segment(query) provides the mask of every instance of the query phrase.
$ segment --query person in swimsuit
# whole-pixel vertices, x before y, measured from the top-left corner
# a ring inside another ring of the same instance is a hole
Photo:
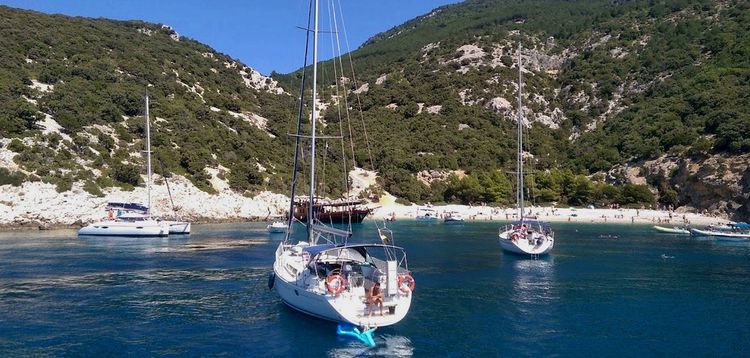
[[[370,310],[369,315],[370,317],[372,315],[373,305],[378,304],[380,308],[380,315],[383,316],[383,302],[382,291],[379,282],[375,282],[373,286],[370,288],[369,297],[369,306]]]

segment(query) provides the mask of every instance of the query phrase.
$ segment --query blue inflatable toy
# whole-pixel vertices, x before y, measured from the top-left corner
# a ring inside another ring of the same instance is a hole
[[[374,328],[368,329],[362,332],[356,327],[350,324],[344,323],[340,323],[337,327],[337,334],[340,336],[347,336],[355,338],[359,340],[365,344],[371,347],[375,347],[374,336]]]

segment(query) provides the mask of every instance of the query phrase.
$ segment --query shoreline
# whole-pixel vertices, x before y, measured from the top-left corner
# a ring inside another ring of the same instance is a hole
[[[531,206],[526,210],[541,221],[599,224],[629,224],[679,226],[689,225],[694,226],[701,226],[713,224],[727,224],[731,222],[727,217],[713,216],[690,212],[684,209],[674,211],[642,209],[576,208],[564,208]],[[437,212],[439,219],[449,212],[456,212],[461,214],[467,222],[482,221],[502,221],[506,222],[516,220],[518,216],[517,209],[505,207],[451,205],[434,205],[430,207]],[[371,219],[382,220],[392,218],[396,220],[415,220],[417,209],[427,206],[412,205],[408,206],[394,203],[384,203],[373,212]]]
[[[726,218],[710,216],[694,213],[678,213],[672,212],[672,220],[668,220],[670,212],[646,209],[599,209],[577,208],[554,208],[554,213],[551,207],[532,207],[532,212],[541,220],[553,223],[602,224],[637,225],[659,225],[667,227],[688,225],[695,226],[702,226],[712,224],[726,224],[732,222]],[[510,222],[516,220],[517,216],[516,209],[484,206],[451,205],[433,205],[432,209],[436,210],[440,216],[447,212],[457,212],[464,216],[466,222]],[[395,221],[416,221],[415,216],[417,208],[424,206],[412,205],[389,204],[377,207],[365,221],[383,221],[395,214]],[[84,224],[47,224],[40,222],[27,222],[20,225],[0,224],[0,232],[31,231],[76,230],[86,225]],[[204,217],[197,219],[190,219],[192,224],[198,225],[207,224],[226,224],[271,222],[279,219],[280,215],[272,215],[265,217],[258,216],[243,218],[216,218]],[[683,214],[689,223],[683,223]],[[163,219],[170,220],[169,216]]]
[[[46,224],[39,222],[29,222],[17,225],[5,224],[0,224],[0,232],[12,232],[17,231],[21,232],[28,231],[41,231],[64,230],[77,230],[86,225],[77,223],[73,224]],[[226,224],[249,223],[255,223],[270,222],[280,218],[277,216],[272,216],[268,218],[261,217],[239,218],[227,218],[223,219],[207,218],[195,219],[197,220],[182,218],[188,220],[194,225],[211,224]],[[164,217],[163,220],[171,220],[175,218]]]
[[[0,231],[76,229],[106,217],[104,208],[107,202],[138,202],[147,195],[145,188],[138,187],[130,191],[114,189],[102,197],[96,197],[84,191],[81,183],[75,183],[70,191],[58,193],[53,185],[37,182],[28,182],[17,188],[9,185],[0,186],[0,195],[5,198],[0,203]],[[209,194],[199,190],[183,177],[175,176],[172,181],[172,194],[175,200],[175,207],[181,218],[196,224],[221,223],[266,222],[285,217],[284,213],[289,210],[289,198],[282,194],[265,191],[250,197],[225,189],[216,194]],[[543,221],[556,222],[641,224],[673,226],[690,225],[699,226],[713,224],[726,224],[732,222],[725,216],[713,216],[694,213],[692,208],[682,207],[672,211],[643,209],[565,208],[532,206],[525,209]],[[514,221],[518,211],[513,207],[501,207],[446,204],[430,206],[440,217],[448,212],[459,212],[466,221]],[[395,197],[386,193],[376,202],[367,205],[374,210],[366,220],[405,219],[414,219],[418,208],[427,206],[397,204]],[[166,220],[174,217],[165,185],[153,185],[152,190],[152,210],[160,217]],[[359,187],[365,188],[368,183],[359,179]],[[373,174],[366,179],[374,179]]]

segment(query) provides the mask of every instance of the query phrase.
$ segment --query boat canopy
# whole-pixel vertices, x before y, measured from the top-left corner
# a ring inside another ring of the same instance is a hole
[[[149,210],[150,209],[146,206],[138,203],[126,203],[114,202],[110,202],[106,205],[108,209],[121,210],[128,210],[148,212]]]
[[[343,249],[353,249],[355,250],[364,256],[364,254],[368,248],[375,248],[394,249],[404,251],[402,247],[392,245],[378,244],[336,244],[338,245],[330,244],[322,244],[310,246],[303,248],[303,251],[309,253],[311,257],[329,251]]]

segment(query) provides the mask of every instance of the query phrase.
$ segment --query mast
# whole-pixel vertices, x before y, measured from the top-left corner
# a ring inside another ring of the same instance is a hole
[[[316,98],[317,94],[316,90],[317,78],[317,71],[318,29],[318,23],[319,7],[318,0],[314,0],[314,19],[313,42],[313,68],[312,91],[311,131],[311,146],[310,155],[311,159],[310,170],[310,198],[308,210],[308,218],[307,222],[308,234],[308,240],[311,244],[315,244],[314,235],[312,228],[314,216],[314,210],[315,164],[316,130]]]
[[[147,168],[147,183],[148,203],[149,217],[151,214],[151,188],[152,176],[151,157],[150,134],[149,104],[148,92],[146,92],[145,101],[145,114],[146,134],[146,138]]]
[[[309,4],[307,25],[305,28],[305,43],[304,60],[302,70],[302,76],[300,90],[300,101],[298,109],[297,126],[295,139],[294,166],[292,176],[290,198],[290,206],[287,221],[287,230],[285,238],[285,241],[288,241],[292,233],[292,226],[294,218],[295,206],[295,194],[296,190],[300,148],[300,138],[302,122],[302,118],[304,111],[304,97],[306,81],[307,66],[309,43],[309,34],[312,6],[312,0]]]
[[[523,166],[523,140],[522,136],[523,130],[522,97],[522,69],[521,45],[519,42],[518,55],[518,108],[517,131],[517,179],[518,183],[517,188],[517,200],[519,212],[519,220],[523,223],[524,205],[524,186],[523,179],[524,181]]]

